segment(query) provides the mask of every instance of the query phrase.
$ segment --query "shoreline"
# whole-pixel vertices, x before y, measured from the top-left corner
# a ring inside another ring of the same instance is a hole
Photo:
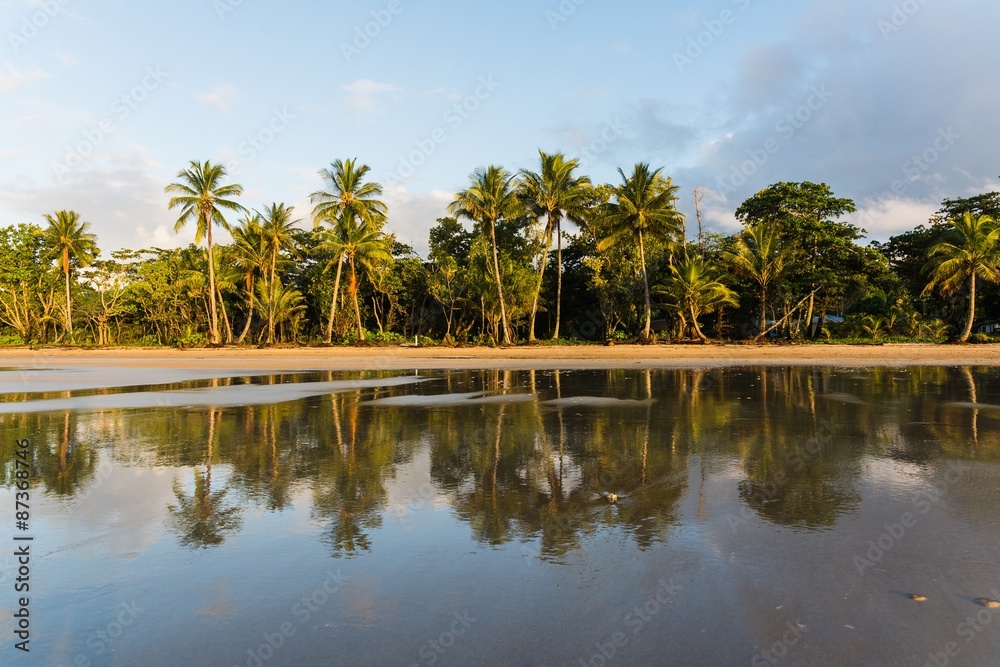
[[[885,367],[926,366],[1000,366],[1000,345],[959,345],[888,344],[879,346],[827,345],[709,345],[528,346],[512,348],[378,347],[364,348],[342,347],[317,348],[241,349],[232,348],[177,350],[168,348],[44,349],[0,349],[0,368],[63,368],[68,367],[275,370],[285,371],[479,369],[514,370],[665,368],[694,368],[764,366]]]

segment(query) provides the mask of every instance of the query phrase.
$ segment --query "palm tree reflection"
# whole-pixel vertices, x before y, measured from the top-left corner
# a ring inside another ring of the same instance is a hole
[[[209,430],[205,473],[195,466],[193,470],[194,482],[193,492],[190,496],[186,495],[182,484],[175,478],[173,482],[173,492],[177,500],[177,504],[168,506],[170,529],[176,533],[182,546],[190,548],[207,548],[220,545],[225,541],[226,535],[239,529],[242,524],[241,508],[228,502],[226,496],[229,490],[228,486],[214,492],[212,490],[212,470],[216,424],[216,409],[209,409]]]

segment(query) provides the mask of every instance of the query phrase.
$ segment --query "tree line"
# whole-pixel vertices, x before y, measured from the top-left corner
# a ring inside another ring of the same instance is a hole
[[[704,230],[701,211],[705,190],[695,189],[696,230],[678,209],[679,189],[663,171],[641,162],[610,184],[591,182],[574,159],[541,151],[538,169],[513,172],[495,164],[476,170],[429,232],[429,256],[423,259],[388,230],[390,213],[380,184],[370,179],[370,168],[354,159],[338,160],[320,172],[324,187],[312,194],[311,230],[287,204],[275,202],[253,210],[241,202],[243,187],[229,181],[224,165],[192,161],[166,189],[166,206],[177,214],[175,231],[194,225],[195,243],[179,249],[117,250],[102,260],[97,239],[78,212],[62,210],[44,216],[44,223],[0,227],[0,344],[171,345],[182,346],[371,343],[517,344],[541,339],[555,341],[866,340],[990,340],[973,330],[975,322],[998,312],[1000,297],[1000,192],[946,201],[930,221],[883,243],[860,244],[864,231],[844,218],[857,209],[851,199],[837,197],[827,184],[784,182],[773,184],[744,201],[734,212],[744,229],[729,235]],[[220,229],[230,234],[229,244],[214,241]]]

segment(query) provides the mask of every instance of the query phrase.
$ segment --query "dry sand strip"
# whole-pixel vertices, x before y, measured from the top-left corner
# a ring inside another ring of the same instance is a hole
[[[900,367],[905,366],[1000,366],[1000,345],[923,345],[894,344],[879,346],[797,345],[742,345],[570,346],[528,346],[513,348],[416,348],[412,347],[249,349],[232,348],[187,350],[126,348],[93,350],[67,349],[0,349],[0,370],[67,368],[102,370],[127,369],[228,370],[257,371],[350,370],[499,369],[575,369],[698,368],[748,366]]]

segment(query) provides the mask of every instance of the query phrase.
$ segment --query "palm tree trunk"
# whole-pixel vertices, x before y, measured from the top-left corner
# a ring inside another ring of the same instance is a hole
[[[759,332],[759,336],[763,337],[766,332],[767,327],[766,322],[766,307],[767,295],[766,284],[762,282],[761,289],[761,300],[760,313]]]
[[[561,231],[561,220],[556,224],[557,246],[557,291],[556,314],[556,319],[553,339],[560,339],[561,308],[562,276],[563,275],[562,258]]]
[[[358,329],[359,339],[362,343],[365,339],[364,331],[361,319],[358,298],[357,299],[358,284],[353,256],[350,260],[350,275],[349,290],[353,300]]]
[[[212,219],[210,215],[206,219],[207,235],[207,248],[210,290],[209,288],[210,304],[210,341],[212,345],[218,345],[219,341],[218,323],[217,316],[217,307],[215,293],[216,287],[214,265],[214,255],[212,235]]]
[[[552,230],[550,227],[549,232],[546,236],[546,242],[541,261],[536,291],[532,307],[528,338],[529,342],[536,341],[535,331],[537,310],[540,298],[540,294],[543,284],[543,279],[552,242]],[[549,218],[552,218],[550,213]]]
[[[223,318],[223,322],[226,332],[226,343],[227,345],[232,343],[232,329],[225,304],[224,298],[220,289],[218,295],[219,304]]]
[[[67,333],[70,343],[74,342],[73,337],[71,303],[70,278],[70,270],[68,248],[63,247],[63,258],[65,278],[66,304],[66,319]]]
[[[976,275],[973,271],[970,281],[970,303],[967,321],[962,334],[958,342],[966,342],[970,336],[972,329],[975,315],[976,305],[976,290],[977,286]]]
[[[249,305],[249,310],[244,328],[240,335],[236,341],[236,345],[240,345],[248,334],[250,329],[253,317],[254,312],[252,300]]]
[[[338,260],[338,264],[329,319],[326,330],[326,337],[325,342],[329,345],[332,341],[333,325],[337,307],[339,293],[339,289],[344,257],[342,253]]]
[[[698,318],[693,305],[690,308],[690,313],[692,318],[692,322],[694,331],[698,337],[702,342],[709,342],[708,338],[703,332],[698,321]]]
[[[808,310],[806,320],[806,324],[807,338],[813,338],[814,336],[813,324],[812,322],[814,314],[815,300],[815,290],[809,300]]]
[[[501,280],[498,256],[498,251],[495,230],[495,221],[490,219],[489,223],[491,234],[495,282],[498,290],[498,295],[501,311],[501,321],[503,329],[503,343],[507,346],[511,345],[511,341]]]
[[[649,341],[651,336],[651,301],[648,277],[645,258],[643,237],[641,229],[639,231],[639,241],[640,259],[642,270],[645,299],[645,311],[646,317],[643,338],[645,342]]]
[[[275,334],[275,317],[274,319],[275,310],[273,306],[269,308],[268,317],[268,345],[274,344]],[[276,269],[277,251],[273,249],[270,273],[270,294],[273,301],[275,293]]]

